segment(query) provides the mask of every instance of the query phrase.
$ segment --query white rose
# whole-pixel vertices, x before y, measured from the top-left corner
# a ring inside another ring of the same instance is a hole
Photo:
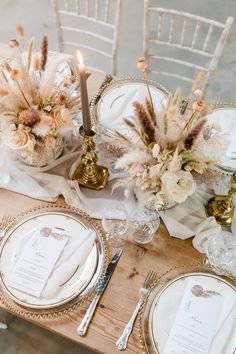
[[[4,143],[8,146],[13,149],[20,149],[24,148],[29,147],[31,148],[34,143],[34,141],[33,136],[28,133],[27,131],[20,129],[16,130],[8,130],[4,131],[3,138]]]
[[[161,177],[162,187],[161,185],[161,190],[172,198],[175,202],[180,203],[184,202],[188,196],[192,195],[196,189],[196,185],[190,172],[188,172],[180,170],[181,171],[175,172],[165,171]]]

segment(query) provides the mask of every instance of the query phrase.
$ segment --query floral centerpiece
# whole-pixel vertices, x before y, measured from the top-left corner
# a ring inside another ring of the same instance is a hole
[[[170,93],[160,112],[154,107],[150,93],[144,104],[137,102],[133,102],[135,114],[133,118],[124,118],[125,123],[132,133],[131,137],[122,135],[117,131],[118,141],[114,143],[118,148],[120,154],[116,162],[116,168],[127,171],[128,176],[118,181],[114,187],[124,185],[128,188],[134,188],[140,200],[150,208],[158,210],[172,206],[177,203],[182,203],[195,192],[197,180],[211,183],[217,176],[212,168],[224,153],[228,144],[226,137],[220,132],[220,127],[215,124],[209,125],[206,117],[212,108],[202,99],[198,97],[203,94],[198,87],[200,74],[193,86],[193,92],[187,99],[183,99],[179,88],[174,94]],[[138,65],[146,71],[145,62],[139,61]]]
[[[10,40],[9,45],[5,44],[0,44],[0,135],[1,143],[17,153],[20,158],[24,160],[27,164],[34,166],[45,166],[62,154],[65,137],[73,131],[74,122],[73,117],[80,107],[80,99],[79,94],[75,94],[77,89],[76,70],[76,65],[73,63],[72,56],[60,54],[49,57],[48,52],[48,39],[44,36],[41,46],[41,53],[34,52],[34,37],[29,42],[27,51],[23,51],[17,39]],[[24,29],[19,25],[17,30],[19,39],[24,38]],[[62,66],[67,66],[67,74],[61,73]],[[69,69],[73,68],[74,72]]]

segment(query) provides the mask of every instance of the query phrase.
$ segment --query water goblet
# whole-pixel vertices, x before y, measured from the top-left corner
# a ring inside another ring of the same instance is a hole
[[[126,233],[128,229],[128,214],[126,209],[124,205],[120,202],[112,202],[108,203],[103,212],[102,224],[103,228],[107,234],[106,233],[106,238],[111,246],[117,248],[121,248],[124,246],[126,239]]]

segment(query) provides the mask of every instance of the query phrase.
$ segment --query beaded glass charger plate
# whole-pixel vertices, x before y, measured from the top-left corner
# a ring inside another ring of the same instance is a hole
[[[99,230],[85,214],[75,209],[49,206],[41,210],[31,211],[19,218],[8,227],[0,248],[0,283],[3,290],[13,301],[26,308],[37,309],[48,309],[57,307],[67,303],[75,298],[79,300],[86,296],[94,287],[97,283],[103,271],[105,259],[105,250],[102,236]],[[86,230],[91,229],[95,230],[96,236],[95,241],[85,261],[79,266],[79,258],[77,268],[69,275],[67,280],[60,285],[58,290],[50,298],[38,297],[33,296],[21,291],[7,285],[7,279],[14,265],[21,248],[26,241],[31,231],[36,229],[43,224],[55,228],[66,230],[69,235],[72,243]]]
[[[226,105],[222,105],[216,106],[214,110],[207,116],[208,123],[212,124],[213,123],[217,123],[221,129],[223,135],[225,134],[229,142],[228,148],[226,154],[225,159],[216,165],[216,169],[224,173],[232,174],[232,173],[236,172],[236,138],[235,140],[236,132],[236,105]]]
[[[165,345],[175,319],[177,311],[183,296],[187,285],[190,279],[201,283],[223,295],[224,299],[222,310],[217,325],[215,338],[214,336],[212,344],[214,348],[214,353],[210,351],[210,354],[233,354],[236,347],[236,337],[232,330],[236,312],[236,289],[231,283],[216,275],[205,273],[197,272],[193,273],[183,274],[159,286],[154,287],[149,296],[144,306],[143,313],[144,320],[143,333],[145,345],[147,352],[154,354],[154,353],[163,354]],[[215,351],[216,346],[218,351]]]
[[[130,137],[131,132],[123,121],[123,118],[131,118],[134,114],[133,102],[137,101],[141,103],[145,103],[145,98],[148,97],[148,91],[144,80],[132,78],[122,78],[120,79],[114,80],[97,93],[97,95],[93,98],[91,108],[92,116],[95,122],[95,124],[98,123],[98,128],[104,133],[108,133],[109,135],[113,135],[115,130]],[[159,107],[161,110],[161,106],[165,101],[169,92],[165,88],[151,81],[149,81],[150,90],[153,102],[155,107]]]

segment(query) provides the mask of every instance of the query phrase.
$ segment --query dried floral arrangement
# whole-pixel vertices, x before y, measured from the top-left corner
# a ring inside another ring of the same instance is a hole
[[[76,78],[77,72],[77,68],[73,61],[72,56],[62,54],[50,56],[48,54],[48,41],[47,36],[43,38],[41,46],[41,53],[34,50],[34,37],[29,41],[27,51],[21,48],[20,41],[24,36],[24,30],[22,26],[17,27],[18,40],[14,39],[10,40],[9,44],[0,44],[0,132],[1,144],[5,145],[14,151],[30,165],[42,166],[47,164],[61,154],[63,149],[64,138],[72,131],[75,123],[73,119],[75,113],[80,107],[80,98],[76,91],[78,84]],[[62,67],[68,67],[63,73]]]
[[[187,99],[183,99],[179,88],[174,94],[170,93],[167,101],[163,103],[161,111],[154,107],[149,89],[145,104],[133,102],[135,115],[132,119],[124,117],[124,121],[132,133],[130,137],[116,132],[118,139],[113,144],[118,156],[115,167],[128,172],[128,177],[117,181],[114,188],[122,185],[127,187],[125,193],[133,187],[142,202],[152,208],[159,210],[185,201],[187,197],[193,194],[196,188],[196,181],[211,183],[218,177],[212,168],[216,162],[218,162],[225,152],[228,145],[228,141],[217,124],[209,125],[206,118],[211,108],[201,97],[202,93],[200,87],[203,76],[200,72],[192,88],[192,93]],[[138,68],[146,73],[147,67],[145,62],[142,58],[138,63]]]

